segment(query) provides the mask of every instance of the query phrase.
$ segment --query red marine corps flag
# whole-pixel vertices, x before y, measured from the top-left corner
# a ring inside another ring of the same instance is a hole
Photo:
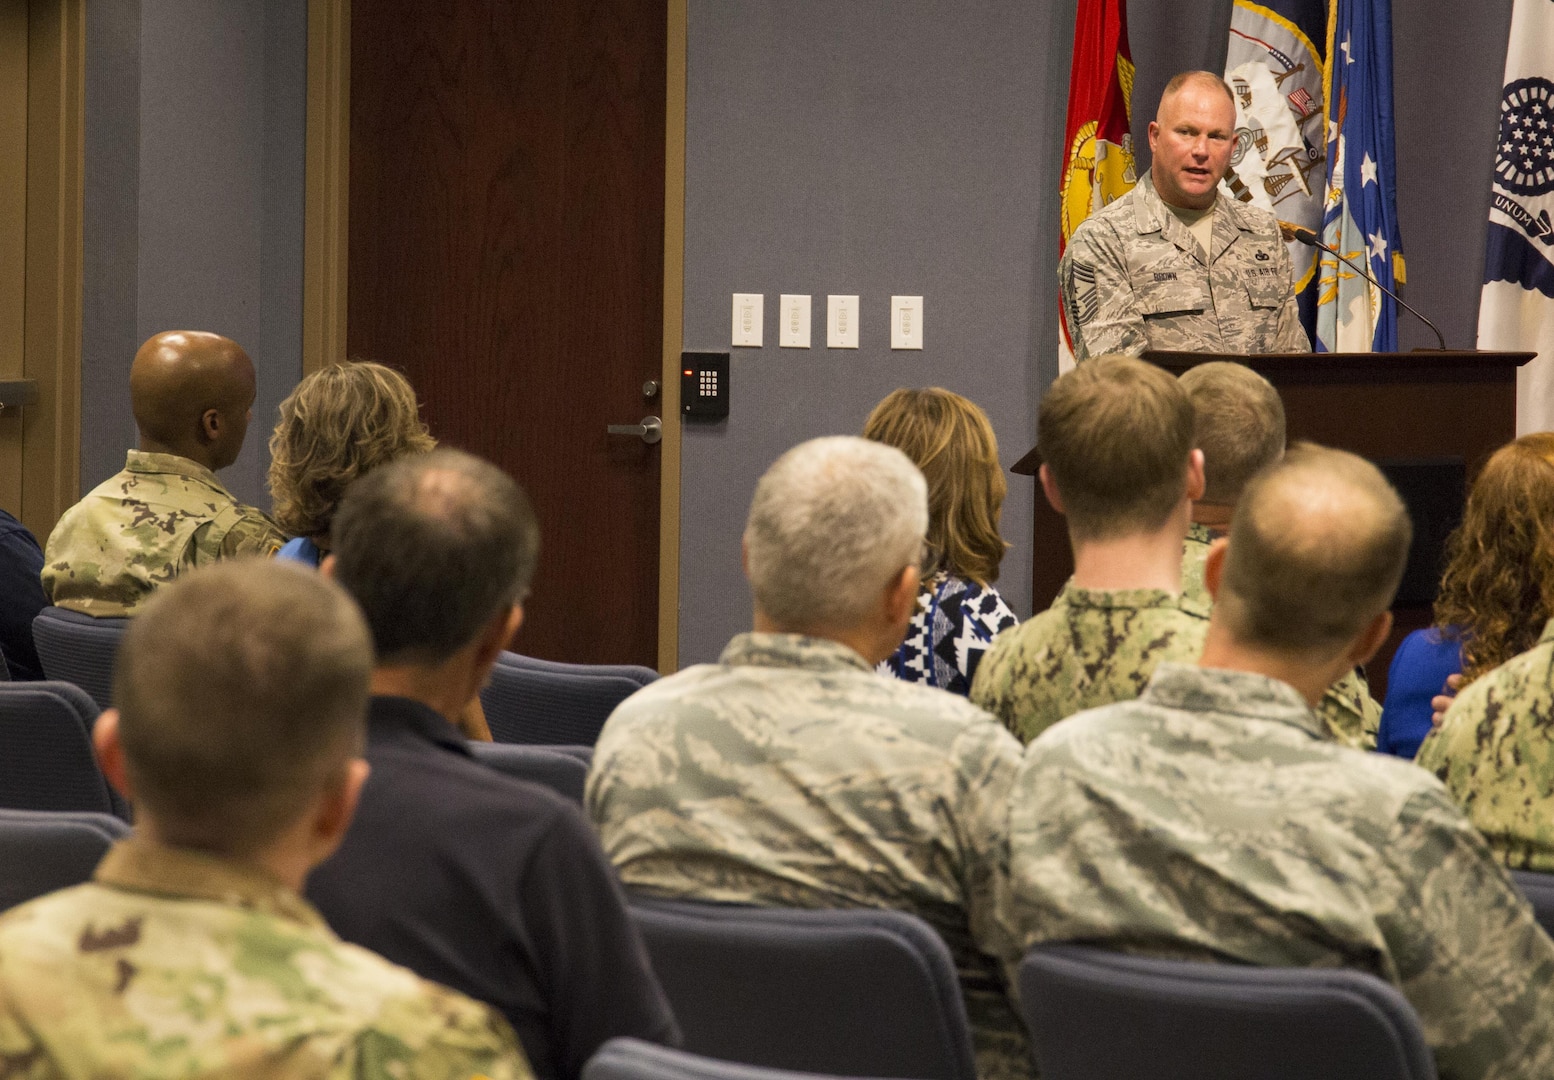
[[[1131,124],[1131,98],[1135,69],[1129,53],[1123,0],[1079,0],[1076,16],[1065,134],[1065,155],[1060,192],[1061,210],[1060,257],[1075,229],[1089,215],[1129,191],[1136,181]],[[1067,317],[1060,299],[1059,373],[1072,369],[1074,363]]]

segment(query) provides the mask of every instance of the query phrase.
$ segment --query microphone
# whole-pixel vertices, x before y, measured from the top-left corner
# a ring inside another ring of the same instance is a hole
[[[1405,309],[1425,323],[1437,337],[1440,351],[1446,351],[1447,347],[1440,331],[1429,319],[1404,301],[1395,293],[1380,282],[1365,268],[1356,264],[1322,241],[1313,230],[1280,222],[1280,231],[1287,240],[1293,240],[1307,246],[1315,247],[1333,255],[1355,270],[1368,281],[1383,291]]]

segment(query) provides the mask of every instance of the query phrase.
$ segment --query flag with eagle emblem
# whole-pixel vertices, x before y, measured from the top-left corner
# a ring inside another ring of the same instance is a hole
[[[1065,133],[1065,154],[1060,193],[1061,215],[1060,258],[1076,228],[1087,217],[1132,189],[1137,179],[1131,130],[1131,98],[1135,71],[1129,50],[1123,0],[1079,0],[1076,15]],[[1073,369],[1074,363],[1067,314],[1060,299],[1059,373]]]

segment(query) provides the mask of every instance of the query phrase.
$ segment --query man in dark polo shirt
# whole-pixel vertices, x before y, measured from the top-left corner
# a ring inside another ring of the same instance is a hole
[[[372,768],[355,820],[339,852],[310,877],[307,894],[341,936],[500,1009],[514,1027],[538,1078],[573,1080],[600,1043],[619,1034],[676,1044],[680,1034],[629,916],[620,887],[580,809],[543,788],[508,778],[473,760],[453,721],[478,693],[497,655],[517,628],[538,552],[538,527],[524,493],[500,469],[459,451],[441,450],[376,469],[351,485],[333,522],[332,554],[323,565],[360,603],[373,635],[376,655],[366,757]]]

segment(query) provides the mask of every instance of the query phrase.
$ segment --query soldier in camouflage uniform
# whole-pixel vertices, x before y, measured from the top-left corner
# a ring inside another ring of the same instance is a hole
[[[1023,1029],[1008,1001],[995,958],[1008,949],[993,918],[994,866],[1009,782],[1021,753],[1018,744],[986,714],[955,695],[880,675],[872,669],[898,647],[914,608],[927,515],[925,483],[907,458],[894,448],[849,437],[806,442],[782,457],[759,482],[744,539],[755,608],[755,632],[734,637],[717,664],[694,666],[640,691],[615,709],[598,741],[586,791],[586,804],[624,884],[635,890],[670,897],[806,908],[892,907],[921,916],[943,936],[957,962],[972,1026],[979,1077],[996,1080],[1030,1075],[1031,1065]]]
[[[1182,545],[1192,501],[1203,492],[1203,456],[1193,445],[1193,406],[1177,381],[1161,369],[1134,358],[1115,356],[1096,359],[1060,377],[1042,398],[1038,421],[1041,483],[1048,499],[1067,520],[1076,573],[1049,609],[999,635],[982,661],[972,685],[971,700],[991,712],[1026,743],[1059,720],[1083,709],[1137,696],[1161,659],[1195,660],[1207,622],[1208,606],[1183,599],[1180,588]]]
[[[1418,1013],[1442,1080],[1554,1077],[1554,946],[1483,841],[1433,776],[1405,762],[1336,745],[1310,709],[1326,685],[1381,644],[1390,628],[1389,604],[1404,567],[1410,532],[1403,504],[1372,465],[1337,451],[1297,447],[1283,463],[1253,479],[1237,510],[1227,551],[1215,549],[1207,574],[1221,584],[1201,667],[1162,664],[1141,698],[1070,717],[1030,745],[1011,798],[1008,889],[1000,908],[1020,951],[1043,942],[1076,940],[1155,956],[1276,966],[1346,966],[1370,972],[1397,985]]]
[[[1514,868],[1554,874],[1554,620],[1549,621],[1535,646],[1476,679],[1460,692],[1448,710],[1439,728],[1426,737],[1415,762],[1439,776],[1502,863]]]
[[[214,474],[236,460],[242,446],[256,393],[253,366],[243,349],[229,339],[204,332],[176,331],[154,335],[137,352],[131,371],[131,400],[140,434],[140,448],[129,452],[125,470],[101,484],[63,515],[46,543],[43,587],[52,604],[98,617],[131,615],[153,590],[184,571],[223,558],[244,555],[272,556],[286,538],[263,512],[237,502]]]
[[[1162,96],[1156,119],[1149,124],[1152,169],[1132,190],[1081,223],[1066,246],[1058,273],[1075,360],[1107,353],[1137,355],[1152,349],[1246,354],[1308,351],[1311,346],[1298,317],[1289,257],[1274,215],[1218,192],[1234,144],[1235,106],[1228,86],[1212,72],[1188,72],[1173,79]]]
[[[1286,440],[1285,413],[1278,392],[1265,378],[1244,365],[1226,362],[1207,362],[1189,369],[1178,379],[1193,403],[1195,417],[1194,442],[1204,455],[1205,491],[1192,507],[1193,518],[1184,545],[1182,581],[1183,595],[1206,608],[1213,602],[1204,583],[1204,566],[1213,540],[1224,535],[1242,490],[1253,474],[1283,457]],[[1338,742],[1362,749],[1375,749],[1381,713],[1361,672],[1352,670],[1326,691],[1316,710]]]
[[[109,1076],[229,1076],[358,1080],[531,1080],[528,1067],[507,1023],[485,1007],[338,939],[297,892],[308,869],[327,857],[346,829],[367,767],[355,756],[361,746],[372,654],[366,627],[344,592],[317,574],[265,561],[202,570],[160,593],[129,628],[120,651],[115,696],[123,712],[105,711],[93,733],[107,774],[121,787],[133,780],[138,832],[109,851],[91,882],[32,901],[0,917],[0,1055],[6,1075],[47,1080]]]

